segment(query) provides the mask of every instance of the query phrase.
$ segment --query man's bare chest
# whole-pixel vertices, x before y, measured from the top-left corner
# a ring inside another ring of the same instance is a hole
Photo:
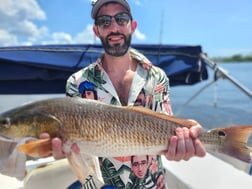
[[[129,95],[134,75],[134,72],[130,71],[125,74],[126,75],[121,76],[113,77],[111,79],[118,96],[122,105],[125,106],[128,104]]]

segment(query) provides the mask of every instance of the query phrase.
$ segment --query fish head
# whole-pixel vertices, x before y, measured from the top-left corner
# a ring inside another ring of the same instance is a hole
[[[52,136],[57,136],[55,132],[58,132],[58,127],[61,123],[54,116],[49,113],[42,110],[35,106],[31,105],[27,106],[24,106],[13,109],[3,113],[0,116],[0,140],[5,141],[11,142],[16,141],[22,138],[29,137],[39,137],[40,133],[46,132],[50,134]]]
[[[28,125],[31,125],[32,120],[28,117],[31,117],[31,114],[27,114],[27,112],[26,111],[22,112],[22,109],[17,108],[12,110],[11,110],[1,114],[0,117],[0,136],[2,140],[13,140],[17,138],[19,138],[23,135],[22,133],[26,130]]]

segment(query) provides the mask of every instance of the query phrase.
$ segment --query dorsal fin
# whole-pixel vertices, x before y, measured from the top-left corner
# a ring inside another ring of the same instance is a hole
[[[165,120],[171,122],[176,123],[180,125],[185,127],[190,128],[193,126],[197,125],[197,122],[196,122],[192,120],[185,119],[172,116],[167,115],[163,113],[159,113],[143,107],[137,106],[125,106],[121,108],[131,111],[135,111],[134,112],[151,116],[156,118]]]

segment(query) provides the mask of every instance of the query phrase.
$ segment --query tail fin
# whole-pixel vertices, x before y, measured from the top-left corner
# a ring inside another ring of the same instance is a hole
[[[252,125],[248,126],[236,126],[224,128],[216,129],[218,132],[219,136],[221,136],[225,137],[225,141],[222,149],[220,149],[221,152],[229,155],[233,157],[248,163],[252,163],[252,148],[248,142],[249,138],[252,134]]]
[[[52,148],[51,139],[47,138],[49,139],[41,139],[33,141],[29,141],[28,143],[18,146],[17,149],[30,156],[35,157],[40,157],[47,156],[52,152]]]

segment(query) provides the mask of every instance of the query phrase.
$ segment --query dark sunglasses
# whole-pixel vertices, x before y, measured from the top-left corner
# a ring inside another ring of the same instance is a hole
[[[95,20],[95,25],[102,28],[107,28],[111,25],[112,19],[113,18],[114,18],[117,24],[121,26],[127,25],[132,18],[128,13],[126,13],[122,12],[124,13],[119,13],[113,16],[107,15],[98,16]]]

